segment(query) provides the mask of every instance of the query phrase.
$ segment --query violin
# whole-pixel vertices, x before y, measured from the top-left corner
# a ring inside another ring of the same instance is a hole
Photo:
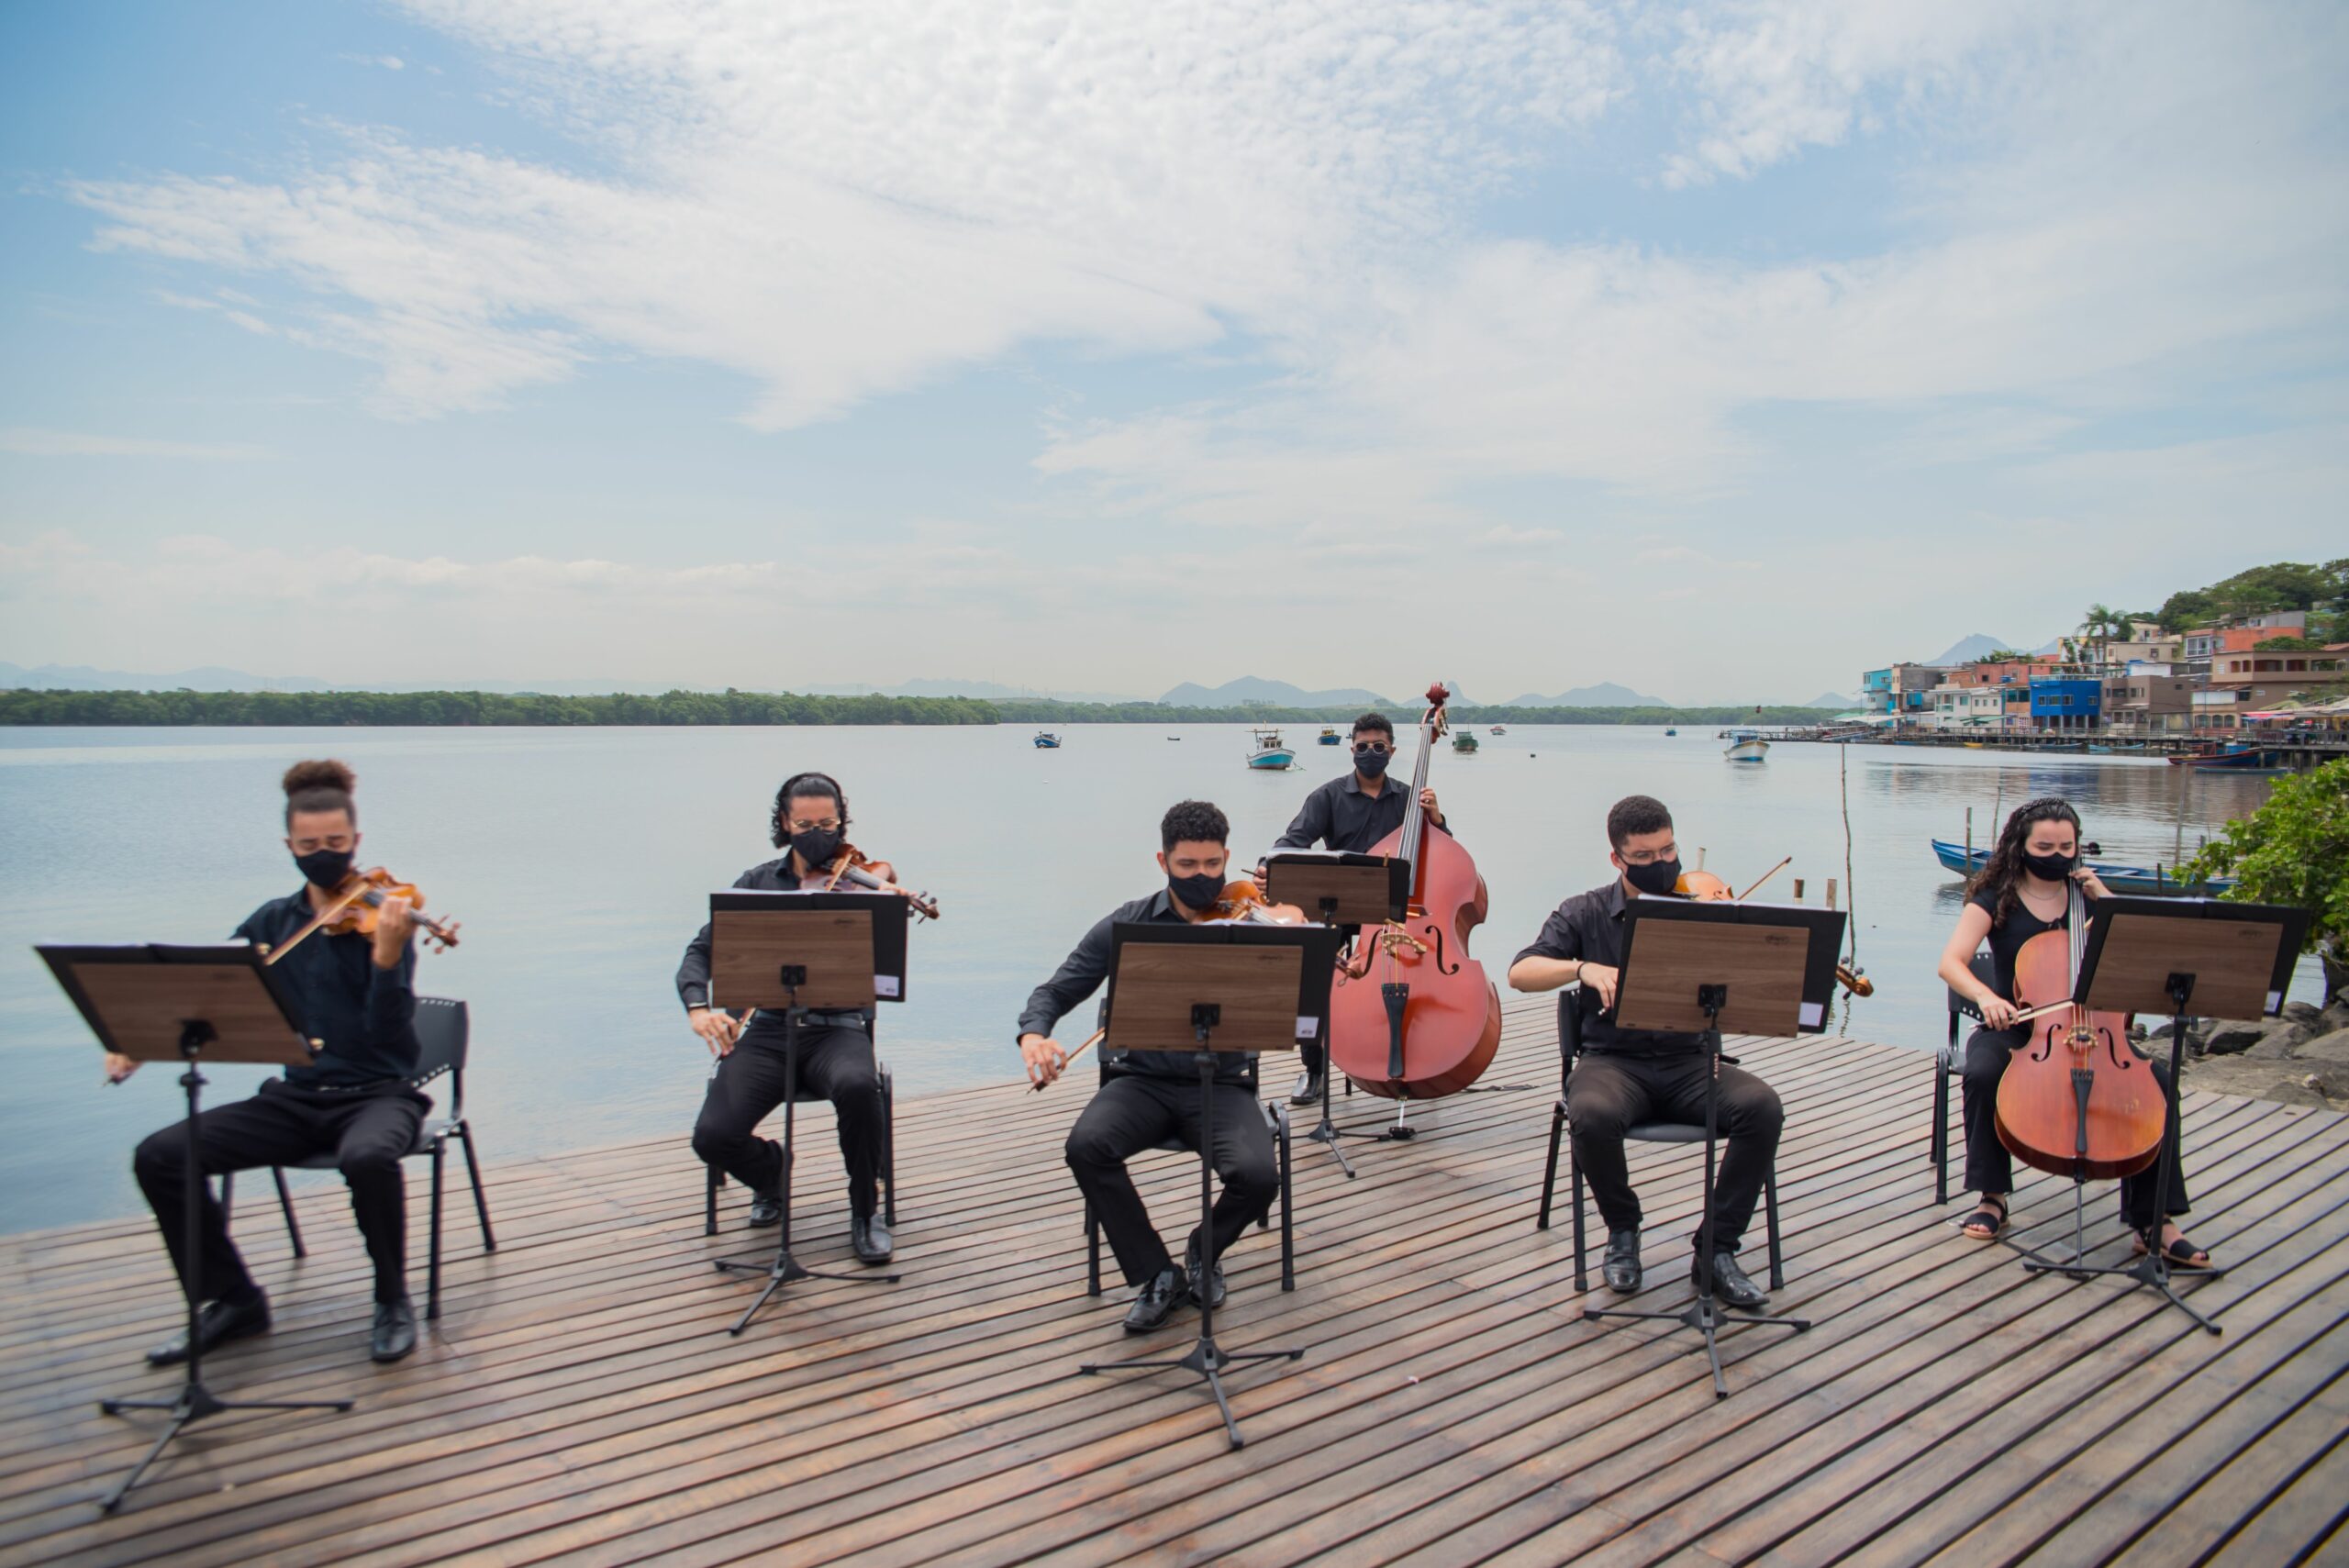
[[[1447,688],[1431,684],[1419,728],[1419,749],[1403,822],[1368,852],[1408,862],[1410,892],[1404,918],[1363,930],[1355,963],[1340,969],[1332,995],[1328,1060],[1370,1095],[1404,1100],[1442,1097],[1467,1089],[1494,1060],[1502,1024],[1498,995],[1481,964],[1468,955],[1469,932],[1487,916],[1488,892],[1471,855],[1451,835],[1431,829],[1420,802],[1436,741],[1449,728]]]
[[[1287,925],[1310,924],[1300,906],[1268,903],[1257,883],[1248,879],[1238,879],[1227,884],[1212,911],[1199,923],[1241,922]],[[1107,1029],[1097,1029],[1066,1055],[1061,1073],[1064,1076],[1068,1066],[1104,1038]],[[1048,1084],[1041,1083],[1031,1085],[1031,1092],[1042,1090]]]
[[[321,929],[331,935],[355,932],[372,937],[379,926],[384,902],[394,897],[406,899],[410,917],[434,951],[444,951],[457,946],[460,922],[437,918],[424,913],[424,894],[414,884],[400,882],[383,867],[362,873],[353,870],[329,893],[328,904],[309,922],[268,954],[263,964],[272,966],[308,936]]]
[[[1685,871],[1675,884],[1675,895],[1690,900],[1741,902],[1791,861],[1790,855],[1779,862],[1741,894],[1733,894],[1726,881],[1703,869]],[[1872,996],[1875,986],[1861,969],[1838,962],[1834,967],[1835,978],[1844,989],[1860,997]]]
[[[2028,1043],[2015,1053],[1999,1079],[1994,1125],[2000,1140],[2018,1160],[2050,1173],[2100,1179],[2134,1174],[2153,1162],[2165,1130],[2167,1104],[2148,1063],[2129,1047],[2127,1016],[2092,1010],[2071,1002],[2086,937],[2087,904],[2076,883],[2068,884],[2067,929],[2044,931],[2024,942],[2016,956],[2014,1001],[2032,1024]]]
[[[894,893],[906,898],[918,919],[938,919],[939,905],[926,893],[918,893],[897,884],[894,866],[889,862],[866,857],[853,845],[843,841],[827,863],[801,880],[802,890],[834,892],[843,881],[866,890]]]

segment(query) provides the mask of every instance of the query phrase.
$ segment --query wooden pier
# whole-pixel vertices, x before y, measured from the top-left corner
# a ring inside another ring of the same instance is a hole
[[[1252,1232],[1230,1255],[1225,1347],[1303,1346],[1305,1359],[1235,1372],[1233,1401],[1250,1442],[1236,1453],[1189,1373],[1076,1376],[1078,1362],[1180,1351],[1192,1318],[1142,1342],[1119,1332],[1125,1292],[1086,1297],[1078,1206],[1059,1151],[1087,1084],[1032,1095],[1014,1084],[899,1103],[899,1286],[799,1284],[740,1340],[724,1333],[751,1287],[716,1274],[710,1258],[763,1245],[732,1188],[720,1239],[702,1237],[699,1174],[683,1138],[491,1165],[498,1252],[483,1257],[464,1203],[451,1204],[445,1314],[411,1362],[387,1370],[366,1362],[367,1266],[339,1191],[300,1198],[311,1255],[295,1262],[263,1182],[242,1184],[236,1228],[272,1296],[277,1329],[206,1363],[224,1397],[357,1397],[351,1414],[234,1415],[198,1425],[112,1518],[94,1501],[145,1447],[151,1419],[100,1416],[99,1396],[171,1389],[139,1357],[179,1312],[150,1225],[128,1220],[8,1237],[0,1372],[0,1562],[126,1564],[716,1563],[2289,1563],[2349,1558],[2349,1118],[2189,1092],[2186,1112],[2194,1234],[2235,1272],[2186,1287],[2226,1330],[2210,1338],[2146,1292],[2025,1275],[2004,1248],[1965,1242],[1933,1197],[1927,1150],[1932,1059],[1914,1050],[1835,1040],[1731,1042],[1788,1105],[1779,1165],[1788,1280],[1771,1310],[1814,1318],[1809,1333],[1731,1330],[1723,1341],[1731,1396],[1717,1403],[1695,1335],[1659,1325],[1586,1323],[1569,1279],[1570,1229],[1532,1224],[1557,1072],[1549,1006],[1517,1006],[1485,1092],[1419,1108],[1416,1143],[1353,1143],[1354,1181],[1318,1145],[1297,1146],[1297,1290],[1280,1293],[1275,1237]],[[1634,1145],[1632,1166],[1649,1209],[1647,1307],[1684,1304],[1698,1151]],[[799,1213],[806,1262],[850,1270],[836,1148],[822,1113],[805,1116]],[[1137,1162],[1163,1229],[1182,1234],[1197,1166],[1159,1154]],[[2017,1195],[2025,1237],[2050,1241],[2070,1226],[2069,1184],[2034,1175]],[[2091,1236],[2122,1256],[2110,1186],[2090,1194]],[[1342,1118],[1375,1127],[1392,1106],[1355,1097]]]

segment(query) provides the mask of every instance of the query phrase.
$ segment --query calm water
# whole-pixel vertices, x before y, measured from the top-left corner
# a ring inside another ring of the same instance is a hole
[[[386,863],[466,925],[462,948],[420,961],[419,988],[471,1001],[476,1043],[468,1105],[492,1159],[687,1129],[708,1068],[705,1050],[685,1029],[671,976],[711,892],[769,855],[764,819],[777,781],[810,766],[836,773],[851,794],[856,841],[941,899],[945,918],[916,929],[908,999],[882,1015],[881,1052],[913,1094],[1006,1078],[1019,1072],[1012,1025],[1028,992],[1108,906],[1157,886],[1155,822],[1166,804],[1194,795],[1223,806],[1244,857],[1270,844],[1311,785],[1344,768],[1336,750],[1306,745],[1298,773],[1248,773],[1244,726],[1073,727],[1063,750],[1038,752],[1019,728],[643,730],[0,730],[0,1047],[10,1078],[0,1125],[0,1230],[56,1225],[138,1210],[128,1159],[137,1138],[175,1113],[173,1074],[151,1068],[121,1089],[99,1087],[97,1049],[30,949],[35,941],[218,940],[253,906],[299,883],[279,843],[277,774],[293,759],[340,755],[360,773],[365,864]],[[1607,879],[1603,814],[1624,793],[1652,792],[1673,806],[1685,852],[1741,886],[1788,853],[1796,859],[1762,896],[1818,902],[1828,876],[1856,889],[1859,956],[1879,988],[1843,1025],[1865,1038],[1929,1048],[1943,1031],[1943,990],[1932,972],[1959,901],[1926,840],[1988,832],[1992,806],[2054,792],[2075,799],[2110,859],[2164,862],[2266,797],[2267,781],[2202,774],[2132,760],[1780,744],[1761,766],[1730,765],[1708,731],[1528,727],[1486,740],[1480,756],[1437,758],[1431,780],[1491,886],[1491,914],[1472,949],[1497,977],[1560,897]],[[249,1091],[262,1069],[213,1069],[213,1102]],[[1852,874],[1846,881],[1838,762],[1848,762]]]

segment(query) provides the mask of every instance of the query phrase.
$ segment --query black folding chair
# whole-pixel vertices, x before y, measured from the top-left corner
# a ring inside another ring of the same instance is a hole
[[[466,1003],[451,998],[417,997],[415,1023],[420,1047],[417,1069],[407,1082],[420,1091],[444,1073],[451,1077],[449,1114],[424,1118],[405,1159],[429,1155],[432,1162],[427,1320],[438,1319],[440,1290],[444,1156],[452,1137],[462,1148],[485,1253],[496,1250],[475,1149],[462,1106],[462,1074],[468,1053],[469,1015]],[[282,1168],[271,1169],[295,1258],[307,1256]],[[335,1152],[324,1151],[297,1162],[295,1168],[330,1171],[339,1168]],[[232,1173],[222,1176],[221,1201],[225,1218],[232,1204]]]
[[[885,1223],[894,1227],[896,1221],[894,1151],[894,1080],[885,1064],[876,1066],[884,1102],[884,1138],[878,1175]],[[706,1166],[707,1177],[705,1197],[705,1236],[714,1236],[718,1233],[717,1208],[718,1195],[727,1179],[724,1173],[715,1164]],[[825,1097],[802,1086],[794,1097],[794,1104],[821,1103]]]
[[[1568,1106],[1564,1087],[1553,1108],[1545,1174],[1536,1229],[1549,1229],[1561,1146],[1566,1145],[1573,1200],[1573,1284],[1577,1293],[1586,1289],[1586,1229],[1583,1176],[1567,1136]],[[1784,1286],[1775,1155],[1765,1171],[1764,1190],[1770,1289]],[[1626,1141],[1701,1145],[1707,1137],[1702,1123],[1648,1122],[1635,1124],[1625,1130]],[[1581,1050],[1577,987],[1568,987],[1559,999],[1559,1027],[1565,1088],[1570,1088],[1574,1063]]]
[[[1293,1187],[1291,1129],[1286,1105],[1258,1103],[1275,1139],[1279,1175],[1278,1210],[1280,1215],[1281,1255],[1281,1288],[1285,1293],[1294,1291],[1294,1250],[1291,1217]],[[1084,1222],[1088,1257],[1087,1295],[1097,1297],[1102,1294],[1100,1227],[1089,1202],[1084,1204]],[[1165,1151],[1197,1158],[1197,1151],[1171,1135],[1151,1146],[1147,1151]],[[1270,1229],[1270,1211],[1258,1221],[1259,1230]]]
[[[1950,1083],[1964,1076],[1965,1056],[1961,1039],[1961,1017],[1980,1024],[1983,1020],[1978,1006],[1953,987],[1947,989],[1947,1034],[1937,1056],[1934,1081],[1933,1119],[1929,1157],[1936,1171],[1936,1204],[1946,1204],[1949,1200],[1947,1168],[1950,1145]],[[1987,986],[1995,984],[1995,970],[1990,953],[1978,951],[1969,961],[1968,969]]]

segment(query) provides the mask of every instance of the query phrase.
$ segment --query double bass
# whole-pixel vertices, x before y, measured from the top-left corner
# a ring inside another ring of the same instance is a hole
[[[1410,894],[1404,918],[1362,930],[1353,964],[1340,970],[1331,998],[1330,1062],[1371,1095],[1405,1100],[1439,1098],[1467,1089],[1486,1069],[1496,1053],[1502,1026],[1497,990],[1468,951],[1469,933],[1486,917],[1487,887],[1468,852],[1449,834],[1431,829],[1420,803],[1436,742],[1448,728],[1446,687],[1432,684],[1419,728],[1419,749],[1402,824],[1368,852],[1408,862]]]
[[[1995,1110],[1995,1131],[2014,1157],[2035,1169],[2076,1178],[2107,1179],[2133,1174],[2153,1163],[2165,1133],[2168,1105],[2148,1062],[2130,1047],[2126,1015],[2092,1011],[2071,1001],[2085,942],[2086,902],[2076,883],[2069,884],[2066,929],[2045,931],[2025,941],[2016,954],[2014,1002],[2032,1029],[2028,1043],[2013,1054],[1999,1082]]]

